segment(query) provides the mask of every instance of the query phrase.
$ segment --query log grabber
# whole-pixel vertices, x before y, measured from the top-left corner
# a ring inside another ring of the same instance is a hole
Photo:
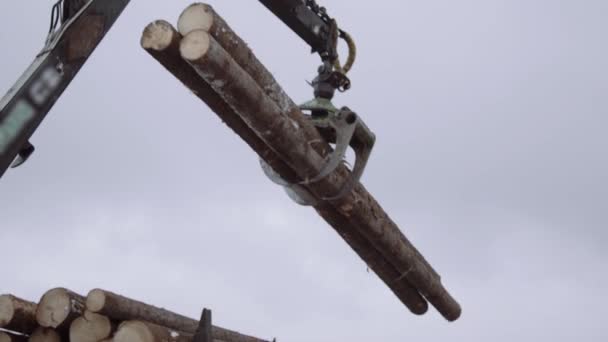
[[[337,199],[349,193],[359,181],[365,169],[375,142],[375,136],[359,116],[347,107],[338,108],[331,103],[336,91],[344,92],[351,88],[351,82],[346,75],[356,60],[356,46],[351,36],[344,31],[339,29],[336,20],[329,17],[325,8],[320,6],[313,0],[296,0],[290,1],[260,0],[312,47],[312,51],[319,54],[323,63],[318,69],[318,74],[311,84],[315,98],[299,106],[306,117],[317,129],[323,138],[334,147],[333,151],[327,156],[321,169],[318,174],[297,184],[290,184],[283,180],[267,165],[261,160],[263,171],[274,182],[283,186],[289,195],[296,203],[304,205],[316,205],[314,198],[304,186],[324,179],[337,169],[345,160],[346,151],[351,147],[355,153],[355,162],[349,179],[344,184],[339,192],[322,198],[322,200],[332,200]],[[340,38],[346,41],[349,51],[349,56],[343,67],[340,63],[337,47]]]

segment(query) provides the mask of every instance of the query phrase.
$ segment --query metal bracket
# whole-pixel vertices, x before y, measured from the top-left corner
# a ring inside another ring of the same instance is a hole
[[[11,168],[16,168],[20,166],[26,162],[33,153],[35,151],[35,147],[28,141],[26,143],[21,149],[18,154],[18,155],[13,162],[11,166]]]
[[[193,337],[192,342],[213,342],[212,331],[212,314],[211,310],[205,308],[202,313],[197,330]]]
[[[347,149],[351,147],[355,153],[355,163],[350,175],[337,194],[320,198],[324,200],[333,200],[338,199],[350,193],[359,181],[365,169],[375,142],[375,136],[359,116],[346,107],[338,110],[329,100],[318,98],[301,106],[301,110],[308,110],[318,115],[306,115],[307,119],[316,127],[324,139],[329,143],[335,145],[334,151],[327,157],[320,171],[316,176],[296,184],[291,184],[283,179],[266,163],[260,158],[260,163],[266,176],[276,184],[282,186],[292,200],[301,205],[309,206],[318,204],[316,197],[305,186],[317,182],[332,174],[344,161]],[[326,111],[327,116],[318,116],[320,111]]]
[[[327,116],[319,118],[312,115],[308,117],[315,126],[326,141],[331,144],[335,144],[334,151],[326,158],[325,163],[318,175],[302,183],[307,184],[318,182],[328,176],[338,168],[344,161],[346,152],[349,146],[355,153],[355,163],[349,178],[338,193],[332,196],[323,197],[324,200],[334,200],[342,197],[352,191],[362,176],[372,151],[376,139],[374,134],[357,114],[352,111],[347,107],[344,107],[336,113],[329,112]],[[310,108],[304,105],[303,109]]]
[[[56,31],[52,30],[43,49],[15,84],[0,101],[0,178],[10,165],[19,165],[30,156],[26,153],[31,149],[27,143],[44,118],[90,56],[127,5],[130,0],[89,0],[81,7],[70,6],[70,11],[76,11]]]

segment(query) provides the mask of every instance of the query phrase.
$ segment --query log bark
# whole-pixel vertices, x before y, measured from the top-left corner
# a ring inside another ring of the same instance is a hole
[[[2,295],[0,298],[0,328],[9,330],[25,334],[30,334],[37,328],[36,315],[36,304],[19,298],[12,295]]]
[[[179,51],[179,45],[182,37],[169,22],[161,20],[157,20],[147,26],[144,30],[141,40],[141,46],[153,57],[170,72],[199,98],[206,103],[215,112],[226,125],[239,135],[254,149],[263,151],[262,158],[270,164],[275,165],[282,162],[265,144],[242,120],[218,94],[205,82],[201,82],[200,77],[193,73],[192,69],[181,57]],[[292,181],[296,181],[295,177]]]
[[[303,179],[310,179],[320,172],[324,158],[309,144],[302,128],[307,127],[314,130],[311,124],[302,117],[288,117],[275,101],[268,97],[253,78],[235,62],[233,58],[204,30],[196,30],[185,36],[180,45],[180,50],[183,58],[190,63],[200,76],[236,111],[252,130],[286,162]],[[344,197],[330,202],[334,208],[347,217],[352,217],[354,221],[358,222],[357,229],[401,273],[400,278],[405,278],[421,292],[438,310],[447,320],[454,321],[460,316],[461,308],[442,285],[440,279],[420,254],[362,185],[358,184],[352,192]],[[343,166],[327,178],[308,186],[317,197],[328,197],[337,193],[348,179],[349,171]]]
[[[82,316],[79,317],[72,322],[69,332],[69,338],[70,342],[99,342],[110,338],[116,329],[116,325],[106,316],[97,314],[89,311],[85,311]]]
[[[179,32],[184,36],[193,31],[200,30],[208,32],[245,72],[249,74],[262,89],[279,107],[281,111],[293,119],[301,115],[299,108],[285,92],[267,68],[260,62],[244,40],[237,35],[220,15],[210,5],[202,3],[195,3],[186,8],[179,17],[178,24]],[[308,125],[300,127],[312,142],[321,137],[313,126]],[[331,151],[328,145],[319,143],[313,147],[324,156]]]
[[[53,328],[61,334],[69,335],[69,327],[74,320],[83,314],[85,306],[85,299],[83,296],[64,288],[56,288],[48,291],[43,295],[37,307],[36,314],[36,319],[40,327]]]
[[[194,334],[198,327],[198,321],[188,317],[160,308],[131,299],[106,291],[99,289],[95,289],[88,293],[86,304],[88,310],[92,312],[102,314],[114,320],[121,321],[139,320],[148,322],[186,333]],[[230,330],[215,326],[212,328],[213,337],[228,342],[268,342],[261,339],[249,336]]]
[[[247,44],[237,35],[220,15],[210,5],[202,3],[194,3],[186,8],[182,13],[178,21],[178,28],[182,36],[199,29],[208,32],[245,72],[247,72],[265,93],[274,101],[287,116],[298,123],[302,123],[303,115],[299,108],[285,92],[268,69],[257,58]],[[332,150],[328,144],[322,144],[323,140],[317,129],[310,125],[303,124],[299,127],[310,144],[322,157],[326,157]],[[432,277],[439,279],[439,276],[422,255],[414,247],[414,251],[428,269]],[[397,227],[401,240],[408,245],[409,242]],[[303,181],[300,177],[297,181]]]
[[[29,339],[26,335],[22,335],[16,334],[6,331],[0,331],[0,342],[25,342]]]
[[[38,327],[30,336],[28,342],[62,342],[62,340],[67,341],[67,339],[62,339],[62,335],[54,329],[50,328]]]
[[[249,127],[240,117],[206,82],[202,82],[199,76],[194,73],[192,69],[181,57],[179,50],[181,35],[166,21],[158,20],[148,25],[142,34],[141,45],[146,51],[203,101],[236,133],[267,163],[287,181],[293,183],[298,182],[298,177],[292,169],[277,156]],[[345,227],[352,227],[354,223],[338,213],[329,204],[319,201],[321,204],[315,207],[317,211],[341,236],[381,279],[410,311],[415,314],[424,314],[428,309],[428,305],[415,288],[405,280],[397,280],[400,275],[393,265],[388,263],[378,251],[359,233],[351,229],[347,234]]]
[[[120,324],[118,330],[113,338],[113,342],[192,342],[192,334],[188,334],[169,329],[169,328],[142,321],[127,321]]]

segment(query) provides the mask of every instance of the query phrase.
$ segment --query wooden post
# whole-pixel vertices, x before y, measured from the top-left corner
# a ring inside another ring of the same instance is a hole
[[[212,314],[211,310],[204,309],[202,313],[198,328],[191,342],[213,342],[212,331]]]
[[[64,288],[57,288],[47,291],[41,298],[36,311],[36,320],[41,327],[49,328],[53,328],[62,333],[68,335],[70,324],[84,312],[85,302],[85,297]]]
[[[30,334],[37,328],[36,315],[36,304],[19,298],[12,295],[2,295],[0,298],[0,328],[17,332],[24,334]]]
[[[202,82],[200,78],[182,58],[179,52],[179,44],[182,36],[166,21],[158,20],[148,25],[142,35],[141,44],[144,49],[189,89],[202,100],[236,133],[264,160],[287,181],[294,183],[298,181],[298,177],[293,170],[278,157],[244,122],[232,109],[206,82]],[[319,205],[314,208],[328,222],[381,279],[410,311],[416,314],[423,314],[428,310],[428,305],[415,288],[404,279],[398,280],[400,274],[359,232],[351,228],[355,224],[332,208],[330,204],[320,201]]]
[[[195,30],[186,35],[180,45],[181,55],[214,90],[236,111],[252,130],[290,166],[303,179],[310,179],[318,174],[323,164],[323,157],[309,143],[304,134],[305,130],[315,129],[302,117],[288,117],[275,102],[270,99],[251,76],[241,68],[227,52],[204,30]],[[362,235],[375,246],[398,271],[428,299],[447,320],[454,321],[460,316],[461,308],[442,285],[440,279],[424,260],[421,255],[405,237],[372,196],[359,184],[351,193],[344,197],[330,202],[335,209],[358,223],[357,228]],[[330,176],[314,184],[309,184],[311,190],[319,197],[327,197],[337,193],[348,179],[349,171],[343,166]]]
[[[110,338],[112,334],[115,330],[116,326],[107,316],[100,315],[89,311],[85,311],[84,314],[73,321],[70,327],[69,334],[69,338],[70,342],[99,342]]]
[[[131,299],[106,291],[99,289],[95,289],[90,291],[87,297],[86,304],[87,310],[96,313],[102,314],[114,320],[120,321],[139,320],[148,322],[169,328],[174,330],[192,334],[196,332],[199,322],[191,318],[160,308]],[[212,329],[214,339],[220,339],[227,342],[267,342],[267,341],[253,337],[241,334],[237,332],[215,326]]]

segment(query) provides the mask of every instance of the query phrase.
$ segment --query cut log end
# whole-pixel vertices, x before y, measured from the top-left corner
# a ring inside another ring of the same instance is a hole
[[[13,341],[12,337],[8,334],[4,332],[0,331],[0,342],[13,342]]]
[[[61,337],[54,329],[48,328],[39,327],[39,328],[35,330],[29,339],[29,342],[61,342]]]
[[[28,341],[28,337],[25,335],[20,335],[14,334],[10,332],[0,331],[0,342],[24,342]]]
[[[209,5],[200,3],[195,3],[186,8],[179,17],[178,22],[178,31],[184,36],[193,31],[198,30],[203,30],[208,32],[212,27],[214,20],[213,11]]]
[[[89,292],[86,299],[86,306],[87,310],[96,313],[101,311],[105,307],[106,301],[106,296],[104,291],[100,289],[94,289]]]
[[[70,311],[70,298],[63,289],[53,289],[46,293],[42,298],[36,313],[36,318],[39,324],[44,327],[50,327],[54,328],[60,325],[67,317]]]
[[[4,295],[0,297],[0,327],[4,327],[8,325],[12,320],[14,316],[15,312],[13,303],[9,295]]]
[[[170,45],[174,38],[177,33],[171,24],[166,21],[162,20],[158,20],[151,23],[144,29],[141,40],[141,46],[145,49],[149,49],[158,51],[162,51]]]
[[[36,311],[36,320],[40,326],[50,328],[59,328],[60,326],[67,329],[72,321],[83,312],[84,300],[81,296],[64,288],[55,288],[46,292],[42,297]]]
[[[108,317],[90,312],[86,311],[83,316],[79,317],[71,324],[69,332],[69,338],[71,342],[97,342],[109,338],[112,333],[112,323]]]
[[[124,322],[119,329],[113,338],[114,342],[151,342],[155,341],[154,336],[148,327],[144,323],[136,321],[132,321],[128,322]]]
[[[196,30],[187,34],[182,40],[180,46],[180,52],[183,58],[188,61],[195,61],[205,56],[210,48],[211,43],[211,39],[210,35],[206,32],[202,30]]]

